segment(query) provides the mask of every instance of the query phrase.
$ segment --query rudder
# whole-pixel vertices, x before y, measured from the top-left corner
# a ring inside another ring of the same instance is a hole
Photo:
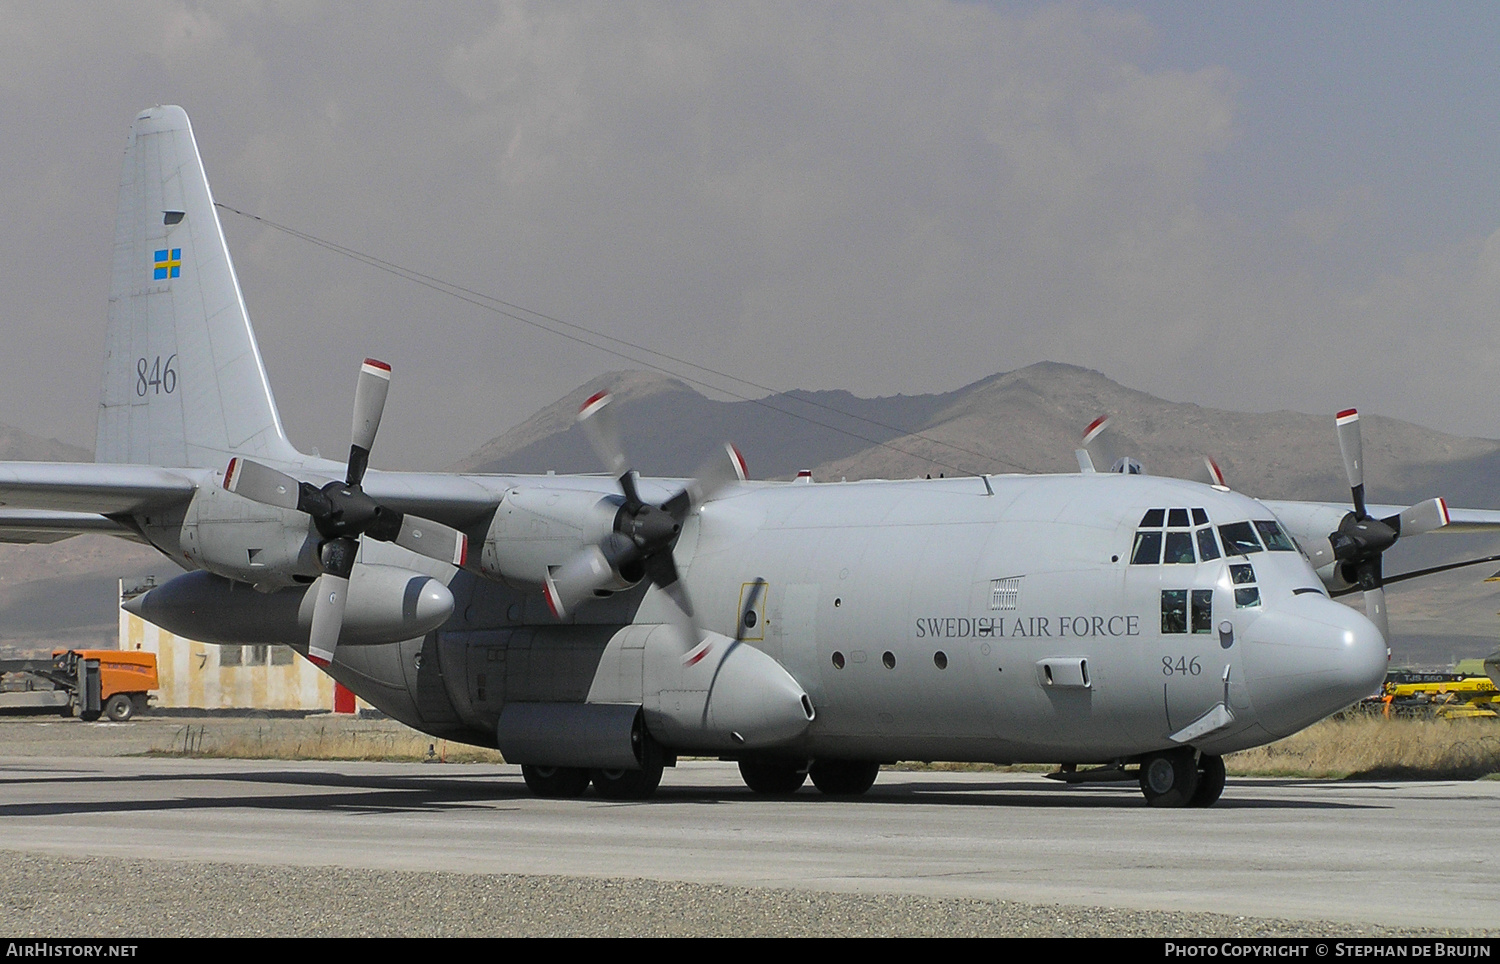
[[[116,229],[103,384],[95,457],[98,462],[221,468],[233,453],[277,461],[299,459],[282,427],[188,118],[179,106],[158,106],[142,112],[133,124],[124,157]]]

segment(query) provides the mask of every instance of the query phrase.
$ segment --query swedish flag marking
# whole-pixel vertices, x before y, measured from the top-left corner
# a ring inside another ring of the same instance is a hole
[[[154,280],[165,280],[179,277],[181,262],[181,248],[155,250]]]

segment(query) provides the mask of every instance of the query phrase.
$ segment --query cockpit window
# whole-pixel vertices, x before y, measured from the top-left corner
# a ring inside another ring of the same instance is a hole
[[[1164,562],[1168,564],[1194,564],[1196,560],[1194,554],[1192,542],[1192,533],[1185,531],[1170,531],[1166,533],[1165,554]]]
[[[1268,550],[1275,551],[1296,551],[1295,545],[1278,523],[1274,521],[1255,521],[1254,526]]]
[[[1223,540],[1225,551],[1231,555],[1246,555],[1263,551],[1262,547],[1249,522],[1236,522],[1219,526],[1219,533]]]
[[[1189,526],[1188,515],[1187,509],[1183,508],[1174,508],[1169,510],[1168,517],[1168,526],[1175,528],[1185,528]]]
[[[1161,531],[1142,531],[1136,533],[1136,540],[1131,560],[1133,565],[1154,565],[1160,563],[1163,537]]]
[[[1156,508],[1147,510],[1142,519],[1140,525],[1143,528],[1160,528],[1164,526],[1165,513],[1164,509]]]
[[[1235,564],[1229,566],[1232,582],[1236,585],[1243,585],[1254,584],[1257,580],[1252,566],[1248,564]]]
[[[1204,525],[1208,523],[1208,517],[1206,511],[1202,508],[1192,508],[1193,521],[1195,525]]]
[[[1209,526],[1196,531],[1199,555],[1205,561],[1213,560],[1220,558],[1220,553],[1213,529]]]

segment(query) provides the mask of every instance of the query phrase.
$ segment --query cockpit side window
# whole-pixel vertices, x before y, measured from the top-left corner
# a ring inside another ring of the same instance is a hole
[[[1233,555],[1246,555],[1263,551],[1262,547],[1249,522],[1236,522],[1219,526],[1219,533],[1222,538],[1226,553]]]
[[[1165,509],[1157,508],[1147,510],[1141,521],[1140,527],[1145,528],[1162,528],[1165,524]]]
[[[1199,555],[1205,561],[1213,560],[1220,558],[1220,551],[1211,526],[1199,529],[1196,533]]]
[[[1255,521],[1254,526],[1268,550],[1275,551],[1296,551],[1295,544],[1276,521]]]

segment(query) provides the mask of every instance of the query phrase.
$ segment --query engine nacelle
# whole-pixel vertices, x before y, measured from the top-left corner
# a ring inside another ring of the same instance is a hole
[[[309,635],[314,599],[307,586],[266,593],[205,571],[184,574],[124,604],[125,609],[172,633],[205,642],[231,644],[306,644]],[[447,586],[430,576],[390,566],[356,564],[351,575],[340,645],[380,644],[421,637],[443,625],[453,613],[454,599]]]
[[[297,585],[296,576],[313,577],[317,575],[316,551],[319,539],[307,515],[293,510],[279,509],[253,502],[213,484],[200,486],[173,537],[182,556],[198,567],[227,578],[269,589]]]
[[[535,589],[543,583],[549,567],[560,566],[588,547],[595,546],[613,532],[615,519],[623,500],[617,495],[605,495],[595,491],[549,488],[515,488],[506,493],[497,509],[484,543],[480,563],[484,574],[523,589]],[[608,589],[625,589],[639,580],[640,573],[633,578],[619,577]]]

